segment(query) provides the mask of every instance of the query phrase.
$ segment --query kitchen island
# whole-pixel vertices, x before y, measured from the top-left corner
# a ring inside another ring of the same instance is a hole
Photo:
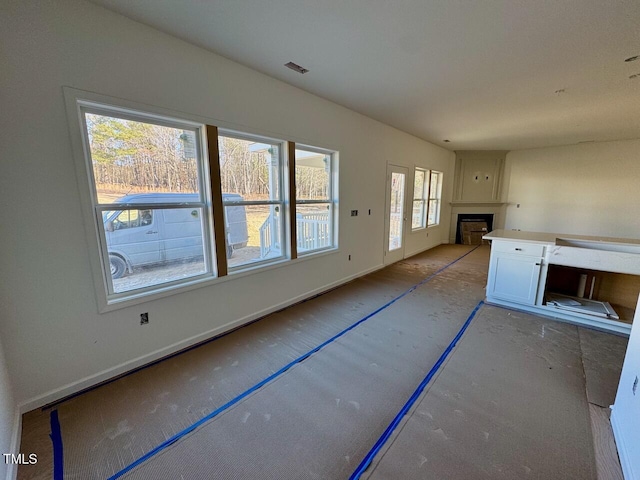
[[[488,303],[514,308],[618,334],[629,335],[640,291],[640,240],[551,233],[502,230],[494,230],[482,238],[491,241],[491,255],[486,294]]]

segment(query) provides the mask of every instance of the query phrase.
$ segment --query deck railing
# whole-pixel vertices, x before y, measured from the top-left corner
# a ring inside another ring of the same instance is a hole
[[[329,221],[329,212],[321,212],[317,213],[298,214],[296,220],[297,250],[302,252],[327,247],[331,245],[331,231]],[[260,252],[261,258],[265,258],[274,249],[279,249],[278,233],[280,229],[280,218],[278,217],[274,220],[270,215],[265,221],[260,228]]]

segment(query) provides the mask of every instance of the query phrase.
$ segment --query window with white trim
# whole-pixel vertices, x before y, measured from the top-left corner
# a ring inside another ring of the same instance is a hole
[[[443,173],[431,170],[430,174],[427,221],[427,226],[434,226],[439,224],[440,220],[442,185]]]
[[[220,173],[223,201],[225,208],[225,234],[229,271],[233,272],[244,267],[270,263],[284,258],[288,252],[284,231],[284,195],[282,185],[284,164],[282,160],[284,143],[280,141],[223,131],[218,138]]]
[[[204,178],[206,176],[202,158],[202,127],[192,123],[100,106],[80,104],[81,119],[84,127],[86,156],[89,169],[94,213],[98,229],[105,281],[108,297],[115,298],[132,291],[148,291],[163,285],[177,284],[189,279],[213,275],[211,259],[210,217]]]
[[[295,148],[295,207],[296,217],[295,221],[297,254],[301,256],[321,250],[332,248],[334,244],[334,191],[333,170],[334,156],[332,152],[305,146]]]
[[[336,207],[337,152],[304,146],[297,150],[294,143],[236,131],[224,130],[196,121],[177,118],[158,109],[144,110],[130,102],[66,88],[65,92],[80,181],[88,177],[88,185],[81,185],[81,194],[86,201],[85,218],[95,225],[86,234],[96,241],[99,258],[91,258],[98,290],[99,309],[103,311],[137,302],[149,295],[165,295],[178,288],[186,288],[237,272],[251,270],[289,259],[337,248]],[[296,156],[300,160],[297,169],[293,169]],[[299,177],[299,195],[294,194]],[[298,229],[300,242],[294,242]]]
[[[439,224],[442,186],[442,172],[439,172],[416,167],[414,171],[414,190],[412,216],[412,231]]]

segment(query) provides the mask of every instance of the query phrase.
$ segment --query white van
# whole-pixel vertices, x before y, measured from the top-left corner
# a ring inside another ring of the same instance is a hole
[[[125,210],[105,212],[104,225],[112,278],[116,279],[121,277],[126,273],[132,273],[134,267],[198,258],[203,256],[202,231],[203,226],[201,208],[175,208],[173,209],[153,209]],[[247,245],[248,237],[245,206],[229,206],[224,208],[227,239],[227,258],[231,257],[234,249],[242,248]],[[126,204],[183,203],[199,201],[197,194],[163,193],[150,193],[124,196],[114,202]],[[243,198],[237,194],[223,194],[224,201],[237,201]]]

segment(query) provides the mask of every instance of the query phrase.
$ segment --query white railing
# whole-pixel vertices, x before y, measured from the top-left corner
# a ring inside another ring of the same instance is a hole
[[[305,214],[297,218],[296,225],[297,247],[298,251],[313,250],[331,246],[331,235],[328,212],[324,213]]]
[[[305,251],[323,248],[331,245],[331,231],[329,221],[329,212],[319,212],[321,213],[298,214],[296,220],[296,225],[297,247],[298,251]],[[260,252],[261,258],[265,258],[272,250],[275,247],[279,248],[278,233],[280,228],[279,217],[274,221],[270,215],[265,221],[260,228]]]
[[[270,214],[261,226],[259,230],[260,238],[260,257],[264,258],[268,256],[274,248],[280,249],[279,235],[280,229],[280,217],[275,217]]]

